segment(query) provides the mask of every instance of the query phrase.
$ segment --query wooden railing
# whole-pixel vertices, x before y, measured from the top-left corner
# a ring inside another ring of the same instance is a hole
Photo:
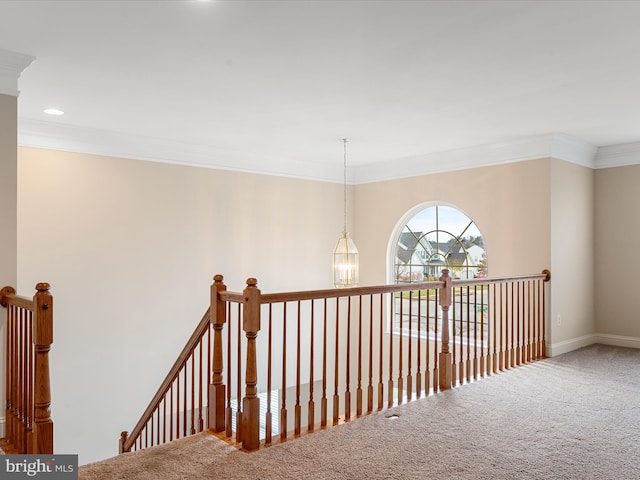
[[[211,334],[209,310],[205,314],[142,416],[130,434],[126,430],[121,433],[119,453],[128,452],[164,443],[202,431],[204,427],[204,409],[208,402],[208,388],[211,369]]]
[[[219,274],[211,288],[211,306],[131,435],[122,432],[121,452],[157,444],[204,429],[202,411],[207,410],[206,428],[250,451],[307,432],[346,422],[358,417],[534,361],[545,356],[545,282],[549,280],[549,271],[534,275],[466,280],[451,280],[446,269],[438,281],[394,285],[268,294],[259,291],[256,279],[249,279],[244,292],[228,292]]]
[[[15,288],[5,286],[0,292],[0,304],[7,309],[6,336],[6,381],[5,440],[12,452],[25,454],[53,454],[53,424],[50,411],[51,397],[49,363],[49,353],[53,338],[53,298],[49,291],[49,283],[37,283],[36,288],[37,292],[32,299],[16,295]]]

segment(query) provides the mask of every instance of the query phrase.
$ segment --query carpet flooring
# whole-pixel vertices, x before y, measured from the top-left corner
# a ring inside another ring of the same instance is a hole
[[[536,362],[425,398],[247,454],[212,436],[203,433],[167,444],[79,467],[80,480],[121,479],[133,480],[206,479],[524,479],[565,480],[640,479],[640,350],[593,345],[557,357]]]

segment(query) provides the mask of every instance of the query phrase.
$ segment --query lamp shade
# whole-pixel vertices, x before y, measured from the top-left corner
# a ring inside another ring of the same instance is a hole
[[[343,232],[337,242],[333,255],[333,265],[334,287],[352,287],[357,286],[359,279],[359,255],[357,247],[347,232]]]

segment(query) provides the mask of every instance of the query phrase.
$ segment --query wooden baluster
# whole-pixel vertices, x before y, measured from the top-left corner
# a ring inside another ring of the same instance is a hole
[[[159,411],[156,410],[155,420],[152,415],[151,425],[152,445],[155,445],[159,444],[160,427],[159,422]],[[154,440],[154,433],[155,431],[155,436],[156,438]]]
[[[174,403],[173,384],[176,382],[172,382],[170,386],[169,393],[169,397],[170,401],[169,406],[169,441],[172,441],[174,438],[174,426],[173,417],[174,407]]]
[[[398,392],[397,403],[399,405],[403,403],[404,392],[403,377],[403,347],[404,339],[403,341],[404,319],[404,301],[403,296],[404,292],[399,292],[400,316],[398,341],[399,345],[398,348],[398,375],[397,388]]]
[[[531,332],[530,333],[531,305],[531,294],[530,290],[532,282],[528,281],[523,283],[523,297],[526,289],[526,302],[523,298],[523,302],[526,304],[523,307],[523,337],[525,337],[523,343],[523,363],[528,363],[531,361],[530,354]],[[526,329],[524,328],[526,323]]]
[[[301,434],[301,421],[300,386],[301,353],[301,302],[297,301],[297,327],[296,350],[296,393],[295,410],[294,408],[295,416],[294,433],[296,436]]]
[[[23,381],[26,375],[27,365],[27,339],[26,328],[28,321],[28,316],[24,309],[20,309],[19,334],[19,357],[18,362],[19,368],[18,380],[19,378],[18,389],[19,415],[20,426],[19,433],[19,439],[20,451],[24,451],[31,452],[32,439],[27,430],[27,425],[26,418],[29,407],[26,402],[26,393],[25,389],[28,385]],[[29,435],[29,448],[27,445],[27,438]]]
[[[351,334],[351,296],[347,296],[347,327],[346,350],[345,362],[346,368],[346,376],[345,381],[346,385],[345,396],[345,421],[349,421],[351,417],[351,393],[350,386],[351,358],[350,354]]]
[[[356,416],[360,417],[362,414],[362,406],[363,402],[362,393],[362,296],[359,296],[358,321],[358,355],[357,378],[356,403]]]
[[[176,386],[176,407],[175,411],[176,421],[176,438],[181,438],[180,419],[180,406],[181,408],[180,402],[181,398],[180,385],[180,376],[179,373],[175,380]]]
[[[163,438],[162,442],[166,444],[167,438],[167,395],[170,393],[166,393],[163,399]],[[122,451],[119,453],[123,453]]]
[[[390,407],[393,405],[393,393],[394,389],[393,374],[393,332],[390,332],[389,337],[389,367],[388,390],[388,399],[387,406]],[[389,293],[390,303],[390,317],[393,326],[394,311],[395,303],[395,293]],[[400,326],[402,320],[400,318]]]
[[[411,401],[413,396],[413,388],[412,365],[412,347],[413,311],[412,307],[413,303],[412,298],[413,292],[409,290],[409,325],[407,357],[407,379],[406,392],[407,402]]]
[[[484,346],[485,336],[485,329],[486,325],[485,318],[485,287],[488,295],[489,291],[489,285],[485,286],[481,286],[481,303],[480,326],[480,347],[479,370],[479,376],[484,378],[486,369],[485,360],[485,350]],[[488,304],[487,306],[487,318],[488,316]],[[487,348],[489,344],[487,340]]]
[[[369,336],[368,369],[368,377],[367,400],[367,412],[369,413],[373,411],[373,350],[373,311],[374,307],[373,294],[369,295]]]
[[[340,312],[339,303],[339,299],[337,296],[336,301],[335,333],[335,337],[334,378],[334,384],[333,407],[333,425],[337,425],[339,422],[339,395],[338,391],[339,373],[339,310]]]
[[[531,322],[530,320],[531,328],[531,334],[530,338],[531,344],[530,349],[531,361],[534,361],[538,359],[537,346],[537,333],[536,328],[537,306],[536,297],[537,299],[537,281],[531,281],[531,302],[530,306],[531,314]]]
[[[516,357],[516,365],[521,365],[523,362],[523,358],[524,337],[523,333],[524,333],[523,323],[524,319],[523,314],[524,310],[524,302],[523,293],[521,296],[521,291],[520,287],[522,286],[522,292],[524,292],[524,282],[517,282],[516,285],[517,293],[516,297],[517,319],[516,317],[517,324]]]
[[[523,336],[524,340],[523,347],[523,363],[529,363],[531,360],[530,356],[531,334],[530,330],[531,310],[531,281],[523,282],[523,297],[525,297],[525,292],[527,297],[522,299],[524,303],[523,310]]]
[[[53,423],[50,410],[51,400],[49,358],[49,353],[53,338],[53,298],[49,291],[49,283],[37,283],[36,288],[37,292],[34,297],[35,315],[34,333],[35,353],[34,393],[35,443],[32,453],[53,454]]]
[[[514,299],[514,283],[511,283],[511,292],[509,296],[508,295],[510,308],[508,327],[507,327],[510,333],[510,337],[508,353],[508,359],[506,367],[508,369],[514,367],[515,356],[514,352],[515,344],[514,331],[515,333],[514,322],[515,317],[514,312],[515,297]]]
[[[471,368],[470,339],[470,332],[471,304],[472,302],[470,296],[470,288],[471,287],[467,286],[467,317],[466,321],[467,331],[467,345],[465,365],[466,375],[466,381],[470,383],[471,373]],[[473,302],[475,311],[475,296],[474,294]]]
[[[500,284],[499,296],[500,302],[499,329],[500,327],[499,338],[499,360],[498,365],[499,371],[503,371],[505,366],[504,365],[505,352],[506,348],[506,343],[504,333],[504,327],[506,321],[503,312],[503,306],[505,305],[506,293],[503,293],[503,284]],[[506,292],[506,284],[504,289]],[[506,305],[504,309],[506,311]]]
[[[192,435],[196,433],[195,419],[196,411],[195,407],[196,393],[195,368],[195,352],[192,352],[190,357],[191,365],[191,401],[190,430],[190,434]]]
[[[324,298],[323,303],[323,353],[322,376],[322,386],[321,409],[321,428],[325,428],[327,425],[328,410],[327,399],[327,298]]]
[[[451,343],[452,360],[451,364],[452,380],[451,385],[455,388],[457,381],[456,358],[456,342],[455,329],[457,317],[456,313],[455,288],[452,288],[452,293],[451,306],[449,311],[451,312],[451,323],[453,327],[453,332],[450,332],[448,323],[447,321],[447,326],[449,337],[453,337],[453,341]],[[444,316],[443,318],[443,324],[444,322]]]
[[[458,380],[458,384],[462,385],[464,382],[464,348],[463,348],[464,330],[463,326],[464,320],[464,316],[463,301],[464,297],[462,285],[459,289],[459,354],[459,361],[458,365],[459,369]],[[467,299],[467,306],[468,304],[468,297]],[[455,312],[454,314],[454,320],[455,318]],[[455,360],[454,363],[455,366]]]
[[[459,316],[458,320],[459,324],[458,328],[459,334],[459,343],[458,380],[458,384],[462,385],[464,382],[464,350],[463,346],[464,334],[464,299],[463,288],[462,285],[459,289]],[[455,306],[455,299],[453,302]],[[455,324],[455,320],[453,323]],[[468,305],[468,298],[467,303]],[[455,344],[455,338],[454,341]],[[455,366],[455,360],[454,363]]]
[[[542,281],[535,281],[535,296],[534,303],[535,307],[534,318],[533,320],[534,324],[535,358],[540,360],[541,356],[541,327],[540,323],[541,311],[541,295]]]
[[[231,401],[232,391],[232,379],[231,375],[232,369],[232,334],[231,307],[227,311],[227,323],[228,327],[227,332],[227,362],[228,378],[227,395],[225,413],[225,434],[229,439],[233,434],[232,428],[233,410]]]
[[[452,294],[451,281],[448,269],[443,269],[440,279],[442,285],[440,288],[440,305],[442,312],[442,348],[440,356],[439,386],[440,390],[446,390],[451,388],[452,384],[452,363],[451,354],[449,351],[449,311],[452,301]]]
[[[436,289],[434,299],[434,346],[433,357],[434,361],[433,378],[433,390],[435,394],[438,390],[439,386],[439,375],[438,356],[439,358],[438,349],[438,307],[439,301],[440,289]]]
[[[383,370],[383,336],[384,302],[384,295],[380,293],[380,302],[379,323],[379,346],[378,350],[379,370],[378,388],[377,405],[378,410],[383,409],[384,397]],[[390,318],[390,322],[394,322],[391,316]]]
[[[458,292],[458,315],[456,315],[456,289],[452,289],[452,306],[453,316],[452,320],[453,332],[450,333],[453,337],[453,351],[452,374],[452,386],[463,383],[464,372],[463,371],[463,347],[462,343],[463,335],[463,300],[462,287],[459,287]],[[458,321],[459,341],[459,358],[456,363],[456,321]],[[456,365],[458,368],[456,371]]]
[[[177,439],[181,438],[180,423],[180,378],[178,374],[175,379],[173,383],[175,387],[172,391],[172,410],[171,414],[173,423],[172,428],[174,432],[174,438]]]
[[[220,432],[225,430],[225,405],[226,387],[223,376],[224,372],[222,332],[226,321],[226,302],[220,299],[220,293],[226,291],[227,287],[223,282],[223,276],[218,274],[214,276],[214,282],[211,287],[210,310],[210,321],[213,328],[214,335],[213,346],[213,358],[212,381],[209,387],[208,398],[208,428],[215,432]]]
[[[315,302],[311,299],[310,326],[310,346],[309,359],[310,363],[309,382],[308,420],[307,426],[308,432],[313,432],[315,424],[315,413],[314,390],[314,363],[315,341]]]
[[[26,397],[25,399],[25,403],[28,407],[26,411],[26,420],[27,430],[29,437],[27,440],[28,444],[32,444],[33,440],[33,430],[34,416],[35,412],[33,407],[35,400],[35,393],[32,387],[34,384],[34,372],[35,366],[33,334],[33,316],[32,312],[26,312],[27,314],[28,325],[26,327],[26,343],[28,351],[26,352],[27,364],[27,372],[25,390]]]
[[[242,384],[242,334],[241,336],[242,328],[242,314],[243,310],[240,304],[238,305],[237,314],[237,326],[236,351],[237,355],[236,362],[237,367],[236,372],[236,397],[237,401],[236,412],[236,443],[242,443],[244,430],[243,425]]]
[[[259,431],[260,427],[260,401],[257,395],[257,373],[256,340],[260,327],[261,293],[257,286],[256,278],[249,278],[247,282],[247,287],[244,291],[244,313],[243,326],[247,339],[246,374],[245,373],[246,391],[243,401],[242,438],[243,448],[249,451],[257,450],[260,445]]]
[[[272,391],[272,325],[273,321],[272,310],[272,303],[269,304],[268,327],[268,336],[267,369],[267,402],[265,420],[265,444],[269,445],[272,441],[272,413],[271,409]]]
[[[208,375],[211,371],[210,369],[204,370],[203,354],[204,348],[203,339],[201,339],[199,343],[199,373],[198,377],[199,379],[198,390],[199,394],[198,403],[198,432],[202,431],[204,427],[203,410],[203,393],[205,388],[208,388]],[[211,330],[210,328],[206,331],[210,335]],[[208,338],[207,342],[210,340]]]
[[[15,434],[13,418],[14,400],[13,381],[15,374],[14,352],[15,324],[15,310],[13,306],[7,306],[7,326],[6,343],[7,343],[6,356],[6,399],[5,422],[6,436],[15,446]]]
[[[188,383],[187,381],[188,377],[188,373],[185,365],[182,370],[183,380],[183,399],[182,403],[183,415],[182,423],[183,427],[183,436],[187,437],[188,433],[188,411],[187,413],[188,405]]]
[[[421,346],[422,342],[421,331],[421,291],[422,290],[418,289],[418,294],[417,303],[418,307],[417,318],[417,353],[416,357],[417,361],[416,384],[416,399],[421,397],[422,382],[421,363]]]
[[[286,401],[287,383],[287,303],[283,302],[283,321],[282,346],[283,344],[282,357],[281,403],[280,416],[280,438],[283,440],[287,438],[288,431],[287,420],[288,414]]]

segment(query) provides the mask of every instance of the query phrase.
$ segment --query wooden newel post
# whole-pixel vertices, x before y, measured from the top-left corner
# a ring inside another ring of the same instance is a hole
[[[243,448],[249,451],[257,450],[260,446],[259,429],[259,419],[260,401],[257,395],[257,371],[256,342],[257,334],[260,329],[260,321],[261,293],[257,286],[257,280],[250,277],[247,281],[247,286],[243,293],[244,297],[243,329],[246,335],[247,341],[246,372],[245,376],[246,390],[243,402],[242,430],[241,435]]]
[[[214,282],[211,287],[210,320],[214,332],[213,347],[213,355],[212,380],[209,386],[208,417],[207,415],[208,428],[215,432],[220,432],[225,430],[225,408],[226,386],[223,382],[223,349],[222,332],[226,319],[226,302],[220,299],[219,293],[225,291],[227,287],[223,282],[223,276],[218,274],[214,276]]]
[[[127,453],[131,451],[131,448],[125,449],[125,445],[127,441],[128,437],[128,432],[126,431],[122,431],[121,434],[119,442],[119,454]]]
[[[452,303],[452,295],[451,280],[448,269],[443,269],[442,275],[439,280],[443,283],[440,289],[439,301],[442,311],[442,320],[441,339],[442,349],[439,355],[439,362],[440,366],[439,373],[439,386],[440,390],[446,390],[451,388],[452,380],[452,365],[451,354],[449,351],[449,309]]]
[[[53,422],[50,414],[51,396],[49,362],[49,355],[50,347],[53,342],[53,298],[49,291],[50,285],[46,283],[37,283],[36,288],[37,292],[34,297],[35,311],[35,320],[33,328],[33,339],[35,354],[34,389],[34,420],[34,438],[32,447],[35,454],[53,454]]]

